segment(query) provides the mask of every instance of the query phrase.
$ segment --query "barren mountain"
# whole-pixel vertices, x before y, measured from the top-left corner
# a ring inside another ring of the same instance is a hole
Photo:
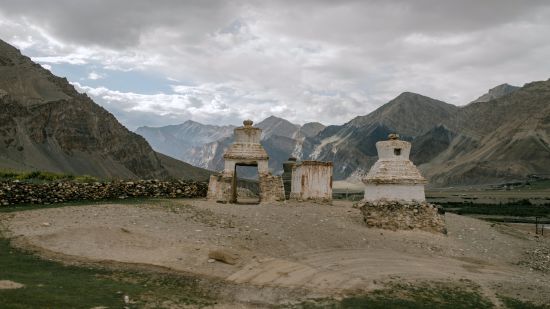
[[[264,130],[262,143],[270,155],[270,168],[276,172],[281,170],[282,163],[290,156],[305,159],[333,161],[335,179],[359,180],[377,159],[375,142],[386,139],[389,133],[396,132],[404,139],[413,142],[411,158],[421,169],[434,186],[494,183],[526,179],[532,174],[550,174],[549,126],[550,112],[550,81],[527,84],[520,89],[506,84],[495,87],[475,102],[459,107],[418,94],[405,92],[368,115],[357,117],[344,125],[326,127],[317,123],[310,123],[300,127],[283,119],[272,116],[256,125]],[[223,165],[223,152],[232,141],[231,136],[192,149],[188,154],[191,163],[219,171]]]
[[[520,88],[520,87],[510,85],[505,83],[492,88],[486,93],[481,96],[472,102],[470,103],[483,102],[487,102],[504,96],[512,93]]]
[[[188,161],[193,159],[185,156],[192,148],[201,146],[205,144],[217,141],[232,135],[234,126],[224,126],[206,125],[190,120],[178,125],[172,125],[161,127],[139,127],[135,132],[142,136],[147,140],[154,150],[164,154],[184,161]]]
[[[273,116],[271,116],[254,125],[263,130],[262,135],[262,142],[270,157],[270,167],[276,174],[282,170],[282,163],[292,156],[302,159],[302,154],[311,152],[312,145],[308,138],[316,135],[326,127],[319,123],[307,123],[302,126],[294,124],[284,119]],[[223,153],[233,141],[233,134],[222,139],[193,148],[182,156],[188,162],[194,165],[213,170],[221,170],[223,167]]]
[[[389,132],[398,132],[403,139],[410,140],[413,144],[411,158],[421,169],[432,185],[437,186],[498,183],[527,179],[532,174],[550,176],[550,81],[531,83],[517,89],[508,85],[497,86],[489,91],[492,99],[488,101],[481,100],[460,108],[446,103],[411,93],[404,93],[368,115],[359,117],[342,126],[330,126],[314,138],[315,149],[306,157],[335,162],[335,179],[350,178],[357,180],[365,174],[376,159],[375,143],[379,140],[385,139]]]
[[[116,120],[114,116],[95,103],[85,94],[80,94],[63,78],[59,78],[21,54],[17,49],[0,40],[0,168],[20,170],[41,170],[77,174],[87,174],[105,178],[162,178],[184,176],[206,178],[208,172],[157,154],[142,137],[129,131]],[[169,165],[170,169],[164,166]]]
[[[309,123],[301,126],[273,116],[255,124],[263,130],[262,143],[270,155],[270,169],[279,173],[283,161],[292,156],[302,159],[333,161],[335,179],[359,178],[365,174],[377,158],[375,143],[386,138],[389,133],[396,132],[413,143],[411,157],[434,186],[493,183],[527,179],[531,174],[550,176],[550,81],[532,82],[520,88],[505,84],[495,87],[475,101],[463,107],[458,107],[417,94],[405,92],[368,115],[356,117],[344,125],[326,127],[318,123]],[[0,40],[0,169],[41,170],[78,174],[88,174],[102,177],[135,178],[172,177],[207,178],[208,172],[155,152],[144,138],[127,130],[107,111],[93,102],[86,94],[80,94],[64,79],[55,76],[4,42]],[[224,151],[233,140],[231,126],[210,126],[188,121],[180,125],[157,128],[143,127],[137,130],[158,150],[168,155],[186,159],[193,165],[221,171]]]
[[[313,139],[314,149],[307,156],[312,159],[327,161],[333,161],[335,165],[334,173],[335,179],[343,179],[349,177],[358,178],[365,174],[377,158],[375,143],[380,140],[386,139],[389,133],[396,132],[400,134],[402,139],[411,140],[440,124],[457,112],[458,107],[414,93],[405,92],[368,115],[360,116],[341,126],[329,126]]]
[[[446,125],[455,136],[450,141],[448,146],[430,161],[420,166],[433,184],[465,184],[486,183],[519,180],[525,179],[532,174],[543,174],[550,175],[550,80],[530,83],[510,94],[487,102],[479,102],[470,104],[460,109],[454,117],[446,121]]]

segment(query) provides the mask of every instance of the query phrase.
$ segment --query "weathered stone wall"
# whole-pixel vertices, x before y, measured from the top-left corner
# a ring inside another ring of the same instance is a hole
[[[252,127],[253,122],[250,120],[245,120],[242,127],[234,129],[235,142],[228,148],[224,154],[224,170],[221,174],[210,177],[210,182],[208,192],[208,199],[226,203],[235,203],[238,201],[237,190],[237,183],[236,166],[257,166],[259,178],[259,188],[260,202],[280,201],[285,199],[284,192],[283,182],[281,177],[271,175],[268,168],[268,156],[265,150],[260,143],[262,130],[259,128]]]
[[[290,198],[300,200],[312,200],[320,202],[326,202],[330,203],[332,200],[332,187],[333,167],[332,162],[310,161],[303,161],[294,166],[292,170],[292,178]]]
[[[285,200],[284,187],[283,181],[281,176],[276,176],[269,174],[260,174],[259,178],[260,192],[260,202],[266,202],[283,201]]]
[[[231,201],[233,193],[232,188],[233,178],[222,175],[211,175],[210,178],[208,187],[207,198],[214,201],[227,203]]]
[[[207,184],[203,182],[185,181],[171,181],[141,180],[143,181],[123,182],[120,181],[87,183],[67,182],[35,183],[31,183],[12,181],[6,181],[0,182],[0,205],[4,206],[27,203],[36,204],[47,204],[81,200],[124,199],[134,197],[190,198],[205,197],[207,193]]]
[[[227,203],[232,203],[236,202],[233,189],[234,183],[234,178],[231,176],[228,177],[223,174],[221,175],[212,175],[209,182],[207,198],[218,202]],[[275,176],[268,173],[263,173],[259,175],[259,190],[260,202],[266,202],[281,201],[285,200],[282,176]]]
[[[439,210],[437,206],[426,202],[379,201],[375,202],[362,201],[354,205],[362,211],[366,225],[370,227],[393,230],[411,230],[416,229],[430,232],[446,234],[443,212]]]

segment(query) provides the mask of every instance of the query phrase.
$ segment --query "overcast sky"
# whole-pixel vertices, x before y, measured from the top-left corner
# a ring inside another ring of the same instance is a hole
[[[211,124],[240,124],[245,117],[258,121],[270,115],[280,116],[296,123],[318,121],[327,124],[341,124],[358,115],[365,115],[405,91],[415,92],[458,105],[469,103],[492,87],[504,83],[519,85],[536,80],[547,80],[550,76],[550,1],[509,1],[505,0],[477,1],[359,1],[304,0],[274,1],[147,1],[143,0],[107,1],[50,1],[0,0],[0,38],[14,45],[55,74],[64,77],[111,112],[130,130],[142,125],[158,126],[181,123],[188,119]]]

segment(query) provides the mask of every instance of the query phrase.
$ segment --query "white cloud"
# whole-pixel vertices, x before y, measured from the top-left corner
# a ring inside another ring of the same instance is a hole
[[[190,118],[207,123],[239,123],[242,118],[262,119],[272,114],[297,122],[318,121],[328,124],[344,123],[357,115],[366,114],[404,91],[412,91],[456,104],[468,103],[493,86],[506,82],[519,85],[533,80],[548,79],[550,43],[550,5],[543,1],[429,1],[273,1],[265,2],[231,1],[166,2],[162,5],[147,1],[91,2],[84,9],[70,1],[50,5],[45,2],[21,0],[0,5],[0,36],[24,50],[33,50],[34,60],[44,64],[66,64],[84,66],[90,80],[101,78],[100,69],[131,71],[163,77],[172,88],[172,93],[143,94],[119,91],[104,78],[106,88],[86,87],[84,78],[80,87],[132,126],[149,116],[164,121],[183,121]]]
[[[103,79],[105,76],[102,74],[100,74],[94,71],[93,71],[88,74],[88,79],[92,80],[96,80]]]

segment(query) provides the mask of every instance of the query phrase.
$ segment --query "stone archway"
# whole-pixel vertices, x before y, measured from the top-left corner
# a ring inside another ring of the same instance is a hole
[[[239,185],[239,180],[238,167],[256,167],[258,178],[258,183],[259,181],[259,177],[258,166],[257,162],[253,162],[249,161],[250,162],[237,162],[235,165],[232,183],[232,192],[231,203],[257,204],[249,199],[245,202],[241,201],[239,201],[239,191],[238,193]],[[260,201],[258,196],[258,198],[257,203],[261,202]]]
[[[242,127],[238,127],[234,131],[235,142],[230,146],[224,154],[224,171],[219,175],[211,175],[210,180],[208,194],[208,199],[224,202],[235,203],[237,199],[236,193],[237,187],[236,183],[237,179],[235,171],[237,165],[248,165],[257,166],[258,172],[260,202],[281,201],[285,199],[284,193],[283,182],[281,176],[275,176],[270,173],[268,167],[268,162],[269,158],[264,148],[260,143],[262,130],[252,126],[253,122],[250,120],[245,120]]]

